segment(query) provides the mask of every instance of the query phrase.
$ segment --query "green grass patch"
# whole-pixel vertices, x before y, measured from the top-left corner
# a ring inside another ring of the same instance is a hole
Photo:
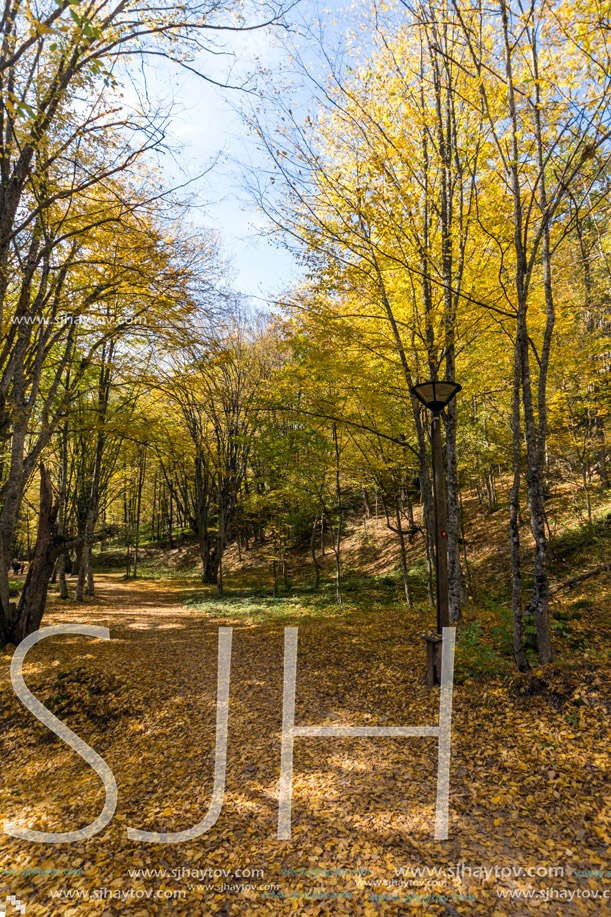
[[[314,594],[305,592],[274,597],[261,591],[245,592],[231,589],[220,595],[215,592],[197,592],[187,598],[185,602],[186,607],[219,618],[242,618],[255,623],[270,621],[289,621],[297,619],[314,619],[343,616],[355,610],[358,606],[347,598],[340,606],[333,596],[322,593]]]
[[[374,614],[382,616],[389,607],[407,609],[403,592],[403,583],[400,574],[398,576],[364,577],[348,576],[342,584],[342,604],[338,605],[335,581],[324,581],[316,590],[312,585],[293,589],[279,588],[279,595],[274,597],[269,586],[256,586],[249,588],[239,588],[228,585],[221,596],[214,586],[204,587],[187,598],[185,602],[186,607],[217,617],[236,617],[255,622],[282,621],[344,617],[356,614],[360,616]]]
[[[141,564],[139,562],[136,580],[154,581],[157,582],[166,581],[173,583],[184,581],[188,581],[201,580],[201,575],[197,570],[183,569],[171,569],[154,566],[145,563]],[[128,581],[133,581],[133,566]],[[124,574],[124,579],[128,579]]]

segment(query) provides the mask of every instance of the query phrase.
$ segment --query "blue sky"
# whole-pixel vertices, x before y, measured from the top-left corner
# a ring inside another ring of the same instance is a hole
[[[167,178],[179,184],[202,173],[214,163],[213,167],[204,178],[191,187],[197,191],[192,220],[219,231],[223,244],[223,251],[234,271],[234,288],[260,302],[263,309],[266,301],[277,297],[299,278],[299,267],[287,250],[260,234],[267,224],[243,186],[241,162],[249,161],[264,168],[268,165],[266,159],[246,137],[242,121],[236,111],[243,96],[240,92],[222,89],[179,67],[163,62],[147,66],[146,90],[150,98],[172,105],[167,144],[175,151],[164,155],[160,163]],[[258,63],[277,73],[283,81],[287,75],[286,58],[272,30],[260,30],[242,33],[224,32],[226,56],[203,54],[192,64],[214,79],[224,83],[231,68],[230,82],[240,82],[240,77],[253,71]],[[309,25],[326,22],[325,32],[333,43],[343,44],[343,37],[352,23],[358,31],[357,19],[366,14],[368,0],[358,0],[352,8],[344,5],[344,0],[329,0],[323,5],[317,0],[301,0],[291,13],[292,21],[301,20],[301,38],[296,38],[303,56],[319,73],[314,44],[304,37]],[[143,78],[139,70],[134,70],[129,77],[142,90]],[[307,86],[298,90],[298,96],[307,105],[309,91]],[[364,40],[362,27],[358,40]]]
[[[195,199],[191,218],[194,223],[213,228],[220,233],[223,254],[229,261],[234,274],[232,287],[260,302],[261,306],[281,293],[299,276],[298,268],[289,252],[259,234],[267,224],[243,186],[241,163],[247,160],[265,165],[264,157],[245,136],[242,123],[236,109],[242,94],[238,91],[221,89],[176,65],[165,63],[146,67],[146,91],[150,99],[173,107],[166,136],[169,149],[158,161],[168,181],[179,184],[209,170],[205,176],[190,187]],[[228,32],[225,48],[235,56],[216,57],[204,54],[193,64],[215,79],[222,82],[233,66],[232,81],[239,82],[239,77],[255,68],[256,59],[270,67],[279,66],[280,52],[269,34],[262,30],[239,35]],[[145,82],[139,69],[129,75],[140,93]],[[124,97],[129,104],[133,94],[127,85]]]

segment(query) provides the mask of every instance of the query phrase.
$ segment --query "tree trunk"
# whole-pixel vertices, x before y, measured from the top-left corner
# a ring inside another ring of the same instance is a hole
[[[361,484],[362,497],[365,515],[365,519],[371,518],[371,507],[368,494],[364,484]]]
[[[318,590],[320,581],[320,566],[316,557],[315,540],[318,517],[315,516],[312,526],[310,544],[311,557],[315,572],[315,577],[314,588]]]
[[[23,457],[26,437],[28,415],[18,417],[14,425],[8,474],[3,490],[3,502],[0,511],[0,642],[6,643],[12,627],[13,613],[9,595],[10,562],[16,524],[22,499],[25,484],[24,475],[24,461]]]
[[[409,487],[406,485],[402,491],[402,503],[406,511],[409,524],[411,530],[415,530],[416,526],[413,513],[413,506],[409,491]]]
[[[395,516],[400,547],[401,561],[404,587],[406,602],[409,609],[412,610],[412,603],[409,586],[407,558],[400,508],[399,495],[395,494],[394,500],[395,512]]]
[[[283,585],[285,589],[288,589],[287,569],[286,556],[286,539],[283,535],[281,545],[281,553],[282,571]]]
[[[45,608],[49,583],[56,559],[65,549],[65,538],[57,536],[56,525],[58,506],[53,504],[53,496],[50,472],[41,464],[40,499],[40,512],[36,542],[21,596],[15,612],[10,635],[10,642],[17,644],[40,627]]]
[[[467,597],[471,598],[473,597],[473,593],[470,570],[468,559],[467,546],[465,534],[464,510],[461,492],[459,490],[460,522],[460,534],[463,550],[463,556],[465,575],[465,581]]]
[[[551,633],[549,623],[549,581],[547,565],[547,542],[545,508],[545,461],[547,438],[547,383],[550,357],[555,321],[555,308],[552,283],[551,248],[549,224],[546,217],[548,207],[544,149],[541,123],[540,90],[538,55],[535,31],[531,30],[531,45],[536,103],[533,110],[537,157],[539,192],[539,205],[544,222],[542,235],[541,254],[546,311],[546,323],[541,350],[537,391],[538,424],[534,428],[534,416],[526,398],[525,403],[525,424],[528,433],[532,422],[536,452],[534,456],[534,474],[529,473],[529,502],[531,513],[531,526],[535,542],[535,582],[531,604],[534,609],[537,629],[537,643],[539,662],[543,665],[551,661],[552,657]],[[523,375],[523,384],[530,381],[529,375]]]
[[[89,597],[94,595],[94,581],[93,577],[92,554],[92,546],[90,545],[87,550],[87,582],[86,593]]]
[[[519,130],[513,74],[512,45],[509,34],[507,0],[499,0],[502,20],[509,121],[511,125],[511,160],[509,168],[513,200],[514,224],[515,279],[517,304],[516,343],[519,362],[527,458],[527,482],[531,529],[535,543],[535,584],[529,607],[536,621],[539,662],[544,665],[552,659],[551,638],[548,615],[549,589],[547,569],[547,546],[543,489],[543,469],[546,433],[546,392],[547,370],[554,319],[553,299],[551,293],[549,230],[544,226],[542,238],[543,273],[547,315],[547,320],[540,362],[538,390],[538,430],[535,420],[529,353],[529,338],[527,325],[528,288],[529,276],[525,244],[524,215],[519,173],[520,153],[518,140]],[[535,105],[536,142],[540,173],[538,177],[542,219],[545,219],[545,175],[543,169],[543,155],[538,105]],[[533,63],[536,73],[537,63],[535,50],[533,45]]]
[[[134,560],[133,579],[137,578],[139,546],[142,494],[146,470],[146,444],[141,449],[139,468],[137,490],[137,500],[135,526]]]
[[[518,343],[516,340],[514,355],[514,380],[512,398],[512,437],[513,459],[513,479],[510,493],[509,520],[512,577],[513,646],[515,662],[519,671],[523,672],[528,671],[530,667],[525,653],[523,621],[519,518],[521,438],[520,409],[520,381],[521,363]]]
[[[334,422],[332,429],[335,453],[335,478],[337,509],[337,530],[334,548],[336,567],[336,595],[338,604],[342,606],[341,577],[341,539],[343,519],[343,512],[342,497],[340,477],[340,455],[337,426]]]
[[[609,476],[606,465],[607,461],[607,450],[605,436],[604,420],[600,414],[596,414],[595,423],[596,436],[599,444],[598,455],[598,472],[601,489],[605,490],[609,488]]]
[[[78,570],[78,579],[75,594],[75,601],[80,602],[84,601],[85,581],[87,584],[87,595],[94,595],[94,587],[91,557],[95,526],[98,517],[100,496],[100,481],[103,455],[106,441],[105,422],[108,405],[112,367],[112,357],[114,350],[114,344],[111,340],[107,351],[106,344],[101,351],[101,364],[98,385],[97,418],[98,423],[93,472],[87,507],[84,541],[80,564]]]

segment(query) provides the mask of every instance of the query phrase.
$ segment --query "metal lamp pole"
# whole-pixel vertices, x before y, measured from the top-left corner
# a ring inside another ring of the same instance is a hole
[[[447,508],[441,435],[441,418],[439,412],[434,412],[431,421],[431,432],[433,471],[433,481],[435,520],[436,593],[437,621],[437,633],[441,636],[443,627],[449,627],[448,588],[447,524]]]
[[[447,531],[447,508],[444,467],[441,434],[441,413],[461,389],[458,383],[440,381],[432,381],[419,384],[411,388],[412,394],[432,413],[431,426],[431,442],[432,446],[435,531],[436,603],[437,618],[436,622],[437,638],[427,637],[427,684],[432,685],[440,682],[440,653],[441,637],[444,627],[449,627]]]

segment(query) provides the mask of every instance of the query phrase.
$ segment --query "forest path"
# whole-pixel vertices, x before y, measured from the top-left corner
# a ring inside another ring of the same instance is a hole
[[[26,917],[145,915],[283,915],[296,911],[309,915],[448,914],[434,896],[443,894],[458,914],[493,915],[570,914],[600,914],[601,903],[576,894],[605,886],[601,879],[543,875],[550,868],[604,869],[609,820],[604,801],[606,750],[598,741],[606,710],[595,702],[601,689],[594,674],[590,684],[591,703],[580,708],[579,722],[570,723],[544,694],[519,696],[503,679],[468,680],[455,686],[449,841],[432,839],[438,750],[435,738],[297,739],[294,749],[292,841],[277,841],[283,666],[283,626],[299,625],[296,723],[336,725],[436,725],[439,693],[422,685],[424,646],[419,634],[427,622],[396,605],[384,607],[376,600],[343,608],[304,596],[270,619],[244,614],[230,597],[222,605],[210,591],[210,607],[223,617],[183,603],[197,588],[195,581],[124,581],[119,573],[97,576],[97,597],[85,605],[53,604],[43,625],[81,622],[110,628],[110,641],[67,635],[43,641],[29,652],[24,668],[27,686],[106,760],[118,783],[118,806],[112,822],[92,839],[67,845],[43,845],[1,836],[0,865],[14,872],[2,876],[2,894],[14,894],[27,906]],[[3,740],[2,814],[10,821],[42,831],[70,831],[90,823],[100,813],[105,795],[98,776],[73,751],[24,711],[9,683],[10,652],[2,657],[0,711]],[[197,839],[179,844],[137,843],[126,838],[127,826],[150,831],[178,831],[198,824],[208,810],[214,783],[218,626],[233,628],[226,793],[217,824]],[[573,894],[573,899],[524,902],[498,897],[515,890],[552,888]],[[405,869],[425,869],[422,877],[400,874]],[[536,879],[514,872],[539,868]],[[461,885],[459,863],[471,869]]]

